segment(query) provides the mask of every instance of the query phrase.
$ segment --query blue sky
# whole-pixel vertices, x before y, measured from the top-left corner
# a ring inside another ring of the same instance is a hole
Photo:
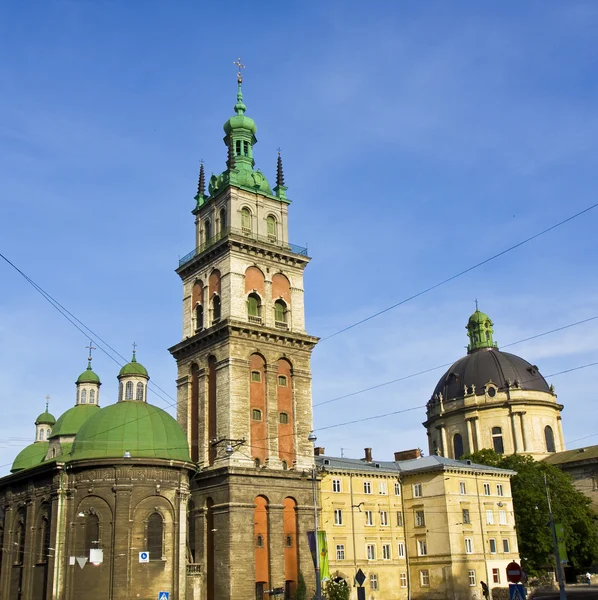
[[[231,115],[236,92],[234,59],[240,55],[246,65],[244,91],[248,112],[258,123],[257,165],[273,182],[277,147],[282,147],[291,208],[290,241],[308,247],[313,260],[306,272],[306,313],[309,333],[323,337],[444,279],[595,203],[598,178],[597,43],[598,7],[595,2],[232,2],[50,1],[0,3],[0,251],[123,354],[128,355],[133,341],[154,382],[175,397],[175,364],[166,349],[180,340],[180,282],[174,271],[178,257],[193,249],[193,206],[199,158],[205,159],[208,173],[224,170],[223,122]],[[313,395],[315,404],[456,359],[465,352],[465,324],[476,299],[494,321],[499,346],[598,314],[597,238],[598,208],[576,220],[432,292],[317,346],[313,356]],[[87,341],[3,261],[0,265],[0,402],[3,408],[0,443],[0,473],[6,473],[14,456],[34,435],[33,422],[49,393],[56,417],[74,404],[74,381],[85,366]],[[360,457],[365,446],[373,446],[375,457],[389,459],[395,450],[427,445],[421,409],[389,418],[319,431],[319,441],[329,453]],[[357,418],[424,405],[443,371],[437,371],[314,409],[315,429]],[[598,361],[597,321],[510,348],[549,374]],[[565,407],[563,418],[566,441],[598,434],[594,408],[597,366],[551,378]],[[115,401],[117,365],[98,351],[93,366],[103,379],[102,405]],[[571,444],[597,443],[598,436]]]

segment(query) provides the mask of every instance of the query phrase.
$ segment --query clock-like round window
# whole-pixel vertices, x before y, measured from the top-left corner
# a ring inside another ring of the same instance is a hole
[[[492,387],[489,387],[487,391],[488,396],[490,397],[494,397],[496,394],[496,388]]]

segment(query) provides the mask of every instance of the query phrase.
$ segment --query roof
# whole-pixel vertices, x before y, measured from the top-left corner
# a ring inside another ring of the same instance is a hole
[[[480,392],[485,385],[491,381],[501,390],[507,390],[510,385],[518,386],[518,389],[551,393],[550,387],[536,367],[520,357],[506,352],[502,352],[496,348],[480,349],[465,356],[454,363],[440,379],[434,391],[433,396],[441,394],[445,400],[449,400],[463,397],[465,385],[469,390],[473,385]]]
[[[43,462],[48,450],[49,444],[47,441],[39,441],[33,443],[26,447],[18,454],[13,463],[11,470],[12,473],[36,466]]]
[[[366,462],[360,459],[341,458],[321,455],[314,458],[319,466],[329,467],[330,469],[366,471],[371,473],[378,472],[398,474],[408,474],[420,471],[456,469],[480,472],[495,472],[499,474],[506,474],[515,475],[514,471],[478,464],[465,460],[457,460],[434,455],[401,461],[378,461]]]
[[[144,402],[132,401],[113,404],[102,409],[82,426],[74,440],[71,455],[72,460],[102,458],[122,458],[128,451],[132,458],[156,458],[177,460],[191,462],[186,435],[175,419],[162,409]]]
[[[45,412],[40,414],[36,419],[35,423],[36,425],[41,424],[53,425],[57,422],[56,421],[55,417],[46,410]]]
[[[59,417],[52,429],[51,438],[67,435],[75,435],[83,424],[93,415],[102,410],[98,405],[84,404],[79,404],[68,410]]]
[[[76,384],[85,383],[90,383],[101,384],[99,376],[92,370],[91,365],[91,360],[89,360],[87,368],[84,372],[80,374],[76,381]]]
[[[131,361],[122,367],[119,373],[119,378],[122,376],[139,376],[144,377],[149,379],[148,373],[144,366],[136,360],[135,352],[134,351]]]
[[[555,465],[560,465],[577,462],[594,460],[598,460],[598,445],[584,447],[550,454],[543,459],[546,462]]]

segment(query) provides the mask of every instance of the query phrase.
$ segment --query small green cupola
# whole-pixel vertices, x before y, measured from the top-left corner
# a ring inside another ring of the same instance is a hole
[[[119,385],[119,390],[118,401],[136,401],[147,402],[147,383],[149,379],[148,373],[144,366],[136,360],[136,345],[134,342],[133,347],[133,353],[131,361],[122,367],[118,375]]]
[[[476,300],[476,311],[470,317],[466,327],[470,341],[467,348],[469,354],[482,349],[486,349],[497,348],[497,344],[493,340],[493,323],[489,316],[479,310]]]
[[[87,369],[80,374],[76,381],[76,405],[83,404],[87,404],[98,405],[101,382],[99,377],[92,369],[91,363],[92,361],[92,350],[96,349],[90,340],[89,345],[85,347],[89,350]]]
[[[51,434],[51,428],[55,425],[56,421],[55,417],[48,410],[50,396],[46,396],[46,400],[45,411],[38,416],[35,421],[36,429],[36,441],[41,441],[48,440]]]

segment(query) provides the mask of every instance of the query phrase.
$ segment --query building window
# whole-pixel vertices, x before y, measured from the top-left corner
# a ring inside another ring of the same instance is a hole
[[[504,447],[501,427],[492,427],[492,437],[494,450],[499,454],[504,454]]]
[[[284,375],[279,375],[278,378],[278,386],[283,387],[287,387],[288,385],[287,381],[287,377]]]
[[[386,560],[390,560],[391,558],[391,545],[389,544],[383,544],[382,548],[383,550],[383,559]]]
[[[424,539],[419,539],[421,540],[417,540],[417,544],[418,556],[427,556],[427,541]]]
[[[499,510],[499,524],[502,525],[507,525],[507,518],[506,511],[503,510]]]
[[[462,495],[466,495],[466,482],[462,481],[460,483],[460,494]]]
[[[430,583],[429,570],[425,569],[424,570],[420,570],[420,583],[422,587],[429,587]]]
[[[500,584],[500,570],[497,568],[493,568],[492,571],[493,583],[498,584]]]
[[[285,460],[281,461],[281,466],[284,471],[288,470],[288,464]]]
[[[143,401],[144,399],[144,387],[143,383],[139,382],[138,382],[136,386],[136,400]]]
[[[261,300],[259,296],[254,293],[250,293],[247,299],[247,311],[249,323],[250,322],[261,324]]]
[[[221,301],[218,295],[215,294],[212,299],[212,323],[215,324],[219,322],[221,318]]]
[[[51,434],[51,429],[48,428],[46,431],[46,439],[49,439]]]
[[[345,560],[345,548],[343,544],[339,544],[337,545],[336,546],[336,559],[339,560]]]
[[[465,538],[465,552],[468,554],[472,554],[473,552],[473,542],[472,538]]]
[[[487,525],[494,525],[494,515],[493,510],[486,510],[486,521]]]
[[[400,575],[400,587],[403,588],[407,588],[407,575],[405,572],[401,572]]]
[[[544,430],[546,446],[546,451],[552,453],[556,452],[554,436],[553,430],[550,426],[546,426]]]
[[[123,400],[123,384],[121,383],[119,383],[119,387],[118,400],[119,402]]]
[[[241,156],[241,147],[242,141],[240,140],[236,140],[235,143],[235,155],[239,156],[240,154]]]
[[[280,424],[288,424],[289,422],[289,417],[288,413],[281,412],[279,416],[279,420]]]
[[[367,544],[366,548],[367,554],[367,559],[370,560],[375,560],[376,556],[376,548],[375,544]]]
[[[227,226],[226,209],[222,208],[219,213],[220,219],[220,231],[222,234],[225,230]]]
[[[125,400],[132,400],[133,398],[134,386],[132,381],[127,381],[125,385]]]
[[[243,208],[241,211],[241,226],[243,234],[250,234],[252,230],[252,220],[251,213],[248,208]]]
[[[148,521],[147,544],[150,560],[162,560],[163,550],[163,521],[162,517],[159,513],[155,512],[149,517]]]
[[[510,547],[509,540],[505,538],[504,540],[503,538],[503,552],[506,553],[510,553]]]
[[[399,527],[403,527],[403,515],[401,511],[399,511],[395,514],[397,514],[397,526]]]
[[[95,514],[88,514],[85,519],[85,541],[84,554],[89,558],[90,549],[98,548],[100,531],[99,528],[99,517]]]
[[[384,510],[380,510],[380,525],[383,526],[387,526],[389,525],[388,516],[388,512]]]
[[[468,572],[469,583],[470,587],[472,587],[476,585],[476,575],[475,570],[471,570],[471,568]]]
[[[469,509],[462,509],[462,517],[463,523],[464,525],[468,525],[471,524],[470,515],[470,513]]]
[[[425,515],[423,510],[419,510],[415,511],[415,526],[418,527],[424,527],[425,525]]]
[[[463,456],[464,452],[463,439],[460,433],[456,433],[453,438],[453,444],[454,458],[458,460]]]
[[[196,331],[200,331],[203,329],[204,325],[204,315],[203,306],[200,304],[198,304],[195,309],[195,323]]]
[[[47,563],[50,555],[49,552],[50,548],[51,534],[49,518],[47,514],[41,518],[40,524],[38,554],[38,562]]]
[[[363,488],[364,486],[364,494],[370,494],[372,493],[371,486],[371,482],[369,481],[364,481]]]
[[[81,404],[86,404],[87,402],[87,393],[85,389],[83,389],[81,393]]]
[[[292,541],[292,537],[289,535],[288,534],[285,538],[285,546],[288,547],[292,547],[293,545]]]
[[[261,372],[259,371],[251,371],[251,381],[254,382],[261,382]]]
[[[261,462],[259,458],[255,458],[254,460],[254,464],[256,468],[259,468],[261,466]]]
[[[496,539],[492,538],[490,538],[489,541],[490,552],[491,554],[495,554],[497,552],[497,548]]]
[[[370,590],[375,591],[379,589],[378,583],[378,579],[377,574],[370,574]]]
[[[270,241],[276,241],[277,237],[277,226],[276,219],[271,215],[269,215],[266,220],[267,222],[267,236]]]
[[[491,495],[491,491],[490,484],[488,483],[484,483],[483,486],[484,491],[484,495],[489,496]]]
[[[341,484],[341,479],[333,479],[332,482],[332,491],[336,493],[340,493],[342,491]]]
[[[256,537],[256,547],[260,548],[263,547],[264,543],[264,541],[263,536],[258,534]]]
[[[401,487],[399,482],[397,481],[395,481],[394,486],[394,492],[395,496],[400,496],[401,494]]]
[[[40,427],[38,435],[38,440],[44,440],[45,438],[45,431],[42,427],[41,429]]]
[[[404,542],[399,542],[398,545],[398,557],[401,558],[405,558],[405,546]]]
[[[249,142],[247,141],[243,141],[243,150],[244,156],[249,156]]]
[[[262,411],[258,409],[252,409],[252,420],[257,421],[261,421],[262,419]]]
[[[275,313],[275,324],[286,325],[287,321],[287,308],[285,303],[281,300],[276,300],[274,305]]]
[[[96,394],[95,395],[95,390],[91,389],[89,395],[89,403],[91,404],[95,404]]]
[[[387,482],[383,480],[379,482],[379,494],[382,495],[388,495]]]
[[[204,226],[205,238],[205,242],[207,243],[211,240],[212,236],[211,227],[211,222],[208,220],[206,220]]]
[[[422,485],[423,484],[419,483],[413,485],[413,496],[416,497],[422,497],[423,495],[423,490]]]
[[[497,495],[500,496],[504,496],[503,485],[501,484],[497,484]]]
[[[342,509],[334,509],[334,524],[338,526],[343,525],[343,518]]]
[[[365,510],[367,511],[364,511],[365,517],[365,521],[366,526],[374,526],[373,511],[369,510]]]

